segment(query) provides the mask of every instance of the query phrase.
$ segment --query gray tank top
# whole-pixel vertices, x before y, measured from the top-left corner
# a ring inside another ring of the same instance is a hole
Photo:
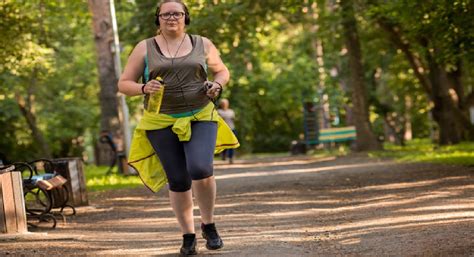
[[[210,101],[203,89],[203,84],[207,79],[207,75],[206,56],[202,37],[195,35],[190,35],[193,47],[190,53],[184,56],[174,58],[173,63],[171,58],[164,56],[154,38],[150,38],[146,40],[147,52],[144,79],[153,79],[159,76],[164,80],[165,88],[160,113],[169,114],[176,114],[188,112],[205,107]],[[145,107],[146,109],[149,96],[148,93],[145,97]]]

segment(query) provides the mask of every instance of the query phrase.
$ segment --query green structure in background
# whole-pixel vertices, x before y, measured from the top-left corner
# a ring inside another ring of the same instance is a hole
[[[341,127],[329,128],[321,128],[323,123],[322,118],[323,114],[321,108],[314,102],[303,102],[304,118],[304,139],[306,146],[317,145],[321,143],[329,143],[351,141],[356,139],[356,130],[354,126]]]

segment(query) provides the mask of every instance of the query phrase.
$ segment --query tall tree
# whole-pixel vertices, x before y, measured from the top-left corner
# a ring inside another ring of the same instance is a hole
[[[383,4],[373,0],[368,0],[371,14],[375,21],[387,34],[393,45],[402,51],[410,65],[419,82],[433,106],[431,113],[439,128],[439,144],[455,144],[463,140],[474,137],[474,126],[469,122],[468,107],[474,103],[474,90],[467,90],[462,81],[463,71],[463,62],[472,61],[473,32],[470,23],[474,17],[472,13],[473,4],[468,1],[439,1],[436,5],[430,2],[403,1]]]
[[[349,58],[349,63],[350,83],[352,92],[353,118],[355,125],[357,134],[357,138],[355,142],[355,150],[359,151],[374,150],[381,149],[381,146],[372,130],[369,118],[369,111],[367,91],[364,79],[364,70],[362,60],[361,48],[357,28],[357,22],[354,15],[354,8],[351,0],[341,0],[342,23],[344,30],[344,35]]]
[[[0,54],[0,135],[5,135],[0,142],[0,152],[4,153],[9,160],[29,160],[42,157],[86,157],[86,144],[90,141],[91,135],[97,135],[98,100],[94,98],[98,91],[95,68],[91,70],[94,48],[90,27],[90,14],[86,4],[79,2],[51,1],[26,1],[6,0],[0,2],[0,43],[2,50]]]
[[[92,21],[94,33],[94,37],[96,48],[98,70],[99,72],[100,91],[99,95],[101,115],[100,122],[101,131],[112,136],[116,142],[121,142],[122,136],[119,115],[118,104],[118,99],[117,95],[118,91],[117,85],[118,81],[116,75],[114,63],[114,53],[112,52],[113,36],[112,19],[110,9],[110,0],[88,0],[89,6],[92,16]],[[113,155],[111,148],[105,144],[98,144],[96,147],[96,164],[108,164]]]

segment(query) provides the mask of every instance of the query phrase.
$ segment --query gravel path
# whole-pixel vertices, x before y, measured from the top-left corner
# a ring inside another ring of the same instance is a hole
[[[197,228],[200,256],[436,256],[474,256],[474,167],[426,164],[401,164],[392,161],[353,156],[340,158],[284,157],[239,161],[230,166],[221,162],[216,163],[216,175],[218,186],[218,198],[216,206],[216,223],[225,243],[225,249],[213,252],[207,250]],[[59,223],[57,230],[39,231],[10,241],[0,236],[0,255],[116,255],[175,256],[181,242],[180,233],[167,199],[165,190],[155,195],[143,188],[89,194],[91,206],[78,208],[78,214],[66,223]]]

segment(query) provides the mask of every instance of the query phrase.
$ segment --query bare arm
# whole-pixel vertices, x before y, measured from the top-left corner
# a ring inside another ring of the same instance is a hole
[[[228,69],[223,62],[215,45],[207,38],[203,37],[204,46],[206,51],[208,68],[212,73],[214,78],[214,82],[207,95],[212,94],[209,96],[213,97],[217,96],[217,92],[220,88],[219,85],[223,87],[227,84],[230,78],[230,74]]]
[[[132,52],[129,57],[127,63],[121,76],[118,83],[118,88],[120,92],[126,95],[131,96],[142,95],[142,84],[137,82],[143,73],[144,67],[144,58],[146,54],[146,44],[145,40],[139,42]],[[150,80],[144,88],[145,93],[153,93],[157,91],[161,86],[159,82],[155,80]]]

